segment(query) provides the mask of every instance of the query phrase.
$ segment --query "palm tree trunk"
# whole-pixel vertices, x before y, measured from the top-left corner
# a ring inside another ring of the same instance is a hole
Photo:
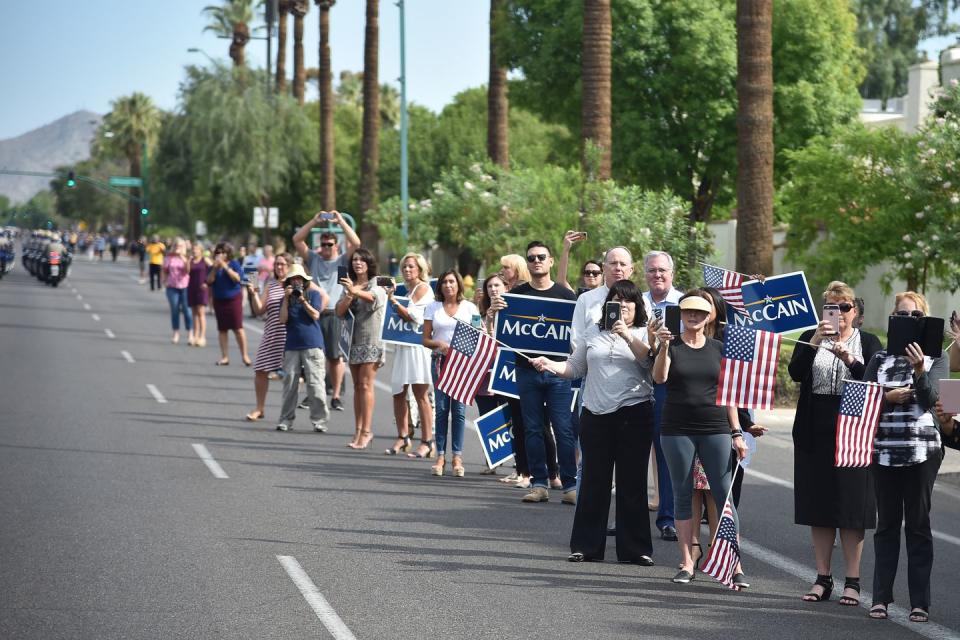
[[[231,44],[229,50],[229,54],[235,67],[243,67],[245,64],[245,47],[250,38],[248,25],[242,22],[238,22],[233,25],[234,29]]]
[[[301,5],[295,5],[293,12],[294,16],[294,66],[293,95],[297,100],[300,105],[304,104],[305,96],[305,71],[303,41],[306,9],[309,5],[305,4]]]
[[[333,97],[329,34],[329,12],[336,0],[315,0],[320,10],[319,77],[320,103],[320,149],[321,181],[321,206],[326,210],[336,209],[334,162]]]
[[[286,0],[280,0],[278,3],[278,31],[277,50],[276,73],[276,91],[279,95],[285,93],[287,85],[286,72],[286,47],[289,7]]]
[[[490,22],[488,108],[487,150],[490,158],[494,163],[504,168],[509,168],[509,126],[508,113],[509,108],[507,92],[507,69],[499,65],[495,48],[496,18],[503,0],[490,0]]]
[[[737,128],[737,208],[738,216],[736,269],[742,273],[773,273],[773,170],[774,152],[773,127],[772,18],[773,0],[737,0],[737,43],[738,65],[737,87],[738,101]]]
[[[582,75],[581,134],[583,145],[582,164],[587,175],[600,180],[610,179],[611,173],[611,54],[612,38],[611,5],[610,0],[584,0],[582,51]],[[592,166],[590,146],[599,148],[600,156],[596,166]]]
[[[378,58],[379,23],[378,19],[379,7],[379,0],[366,0],[366,19],[364,53],[363,92],[363,113],[360,187],[359,195],[361,212],[364,216],[377,206],[378,197],[379,141],[380,110],[379,101]],[[378,232],[375,226],[365,221],[363,227],[363,244],[375,250],[378,237]]]

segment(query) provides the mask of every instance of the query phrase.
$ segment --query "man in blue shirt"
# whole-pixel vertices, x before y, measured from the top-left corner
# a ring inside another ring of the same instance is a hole
[[[319,291],[307,287],[307,283],[312,279],[299,264],[293,264],[284,280],[284,295],[279,314],[279,321],[286,326],[286,337],[283,366],[285,372],[281,416],[276,430],[285,431],[291,430],[297,406],[299,377],[302,368],[307,390],[311,424],[316,432],[326,432],[329,413],[326,402],[324,383],[325,369],[324,342],[319,320],[324,305]]]

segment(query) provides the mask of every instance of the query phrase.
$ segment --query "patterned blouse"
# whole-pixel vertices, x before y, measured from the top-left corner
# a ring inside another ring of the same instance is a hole
[[[836,341],[826,338],[821,342],[822,348],[818,348],[814,361],[812,371],[812,390],[814,394],[827,395],[841,395],[844,384],[843,380],[851,376],[850,369],[830,350]],[[860,330],[854,330],[853,335],[843,343],[857,362],[864,363],[864,358]]]

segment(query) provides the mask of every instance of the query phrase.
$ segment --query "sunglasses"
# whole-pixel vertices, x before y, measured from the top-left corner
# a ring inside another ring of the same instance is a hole
[[[907,311],[900,310],[902,311],[896,311],[893,315],[900,316],[904,316],[911,317],[920,318],[924,316],[923,312],[919,310]]]
[[[533,254],[525,256],[528,263],[540,262],[544,262],[548,259],[549,255],[547,254]]]
[[[855,308],[854,305],[847,303],[839,303],[835,304],[842,313],[846,313],[850,311]]]
[[[603,271],[597,270],[584,270],[583,272],[583,276],[586,277],[597,277],[601,275]]]
[[[328,248],[332,247],[336,245],[336,243],[332,242],[321,242],[320,245],[321,247]]]

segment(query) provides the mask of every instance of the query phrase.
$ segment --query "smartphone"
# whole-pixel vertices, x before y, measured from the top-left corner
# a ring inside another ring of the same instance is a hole
[[[835,304],[825,304],[823,307],[823,319],[830,323],[831,330],[829,335],[835,335],[839,334],[840,330],[839,326],[840,312],[839,306]]]
[[[482,319],[481,315],[476,314],[472,314],[471,319],[471,326],[478,329],[482,328]]]
[[[658,322],[663,320],[663,310],[660,308],[654,308],[653,311],[654,315]]]
[[[954,331],[957,326],[960,322],[960,316],[959,318],[956,310],[955,310],[951,314],[949,327]]]
[[[611,330],[614,324],[621,319],[621,306],[619,302],[613,301],[605,302],[603,329],[608,331]]]
[[[349,277],[349,271],[348,267],[342,266],[338,266],[337,270],[337,274],[338,281],[345,279]]]
[[[680,313],[680,309],[678,305],[666,306],[664,313],[665,319],[665,325],[670,331],[674,338],[679,338],[680,334],[680,326],[681,322]]]
[[[377,276],[376,282],[378,286],[386,288],[394,288],[395,286],[393,279],[387,276]]]
[[[241,284],[245,286],[256,281],[257,277],[257,267],[243,267],[242,271]]]
[[[588,232],[584,231],[580,231],[582,232],[579,232],[581,240],[582,239],[586,239],[588,236]]]
[[[322,212],[321,215],[321,219],[324,220],[335,220],[336,218],[335,214],[328,212]]]

